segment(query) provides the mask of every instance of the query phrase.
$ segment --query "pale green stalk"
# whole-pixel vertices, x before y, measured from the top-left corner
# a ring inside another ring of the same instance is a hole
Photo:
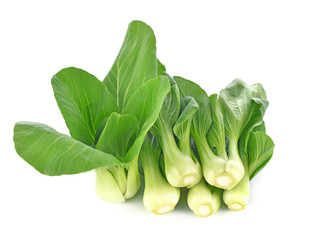
[[[178,202],[180,197],[180,190],[170,185],[162,175],[159,167],[159,163],[160,149],[155,146],[153,142],[146,140],[141,150],[140,157],[143,169],[144,174],[145,186],[143,198],[143,202],[146,209],[149,211],[159,215],[172,211]]]
[[[188,205],[193,212],[197,215],[201,217],[206,217],[214,213],[220,208],[221,202],[221,190],[211,186],[208,186],[204,179],[202,179],[198,184],[192,187],[188,190],[187,201]]]
[[[247,205],[249,200],[250,192],[249,173],[248,175],[247,159],[243,160],[245,168],[245,172],[243,177],[242,179],[236,186],[229,190],[224,190],[223,195],[223,199],[224,203],[228,206],[228,208],[234,211],[239,211],[244,209]]]
[[[132,198],[138,191],[140,187],[140,179],[138,169],[138,161],[137,159],[125,165],[118,165],[106,167],[99,168],[95,169],[96,176],[95,187],[97,193],[99,197],[106,201],[113,202],[123,202],[127,199]]]
[[[163,153],[166,177],[168,181],[172,186],[177,187],[186,187],[191,186],[197,182],[201,175],[200,169],[190,156],[184,153],[179,149],[177,145],[171,128],[170,128],[164,124],[162,119],[159,116],[156,123],[159,133],[160,141]]]

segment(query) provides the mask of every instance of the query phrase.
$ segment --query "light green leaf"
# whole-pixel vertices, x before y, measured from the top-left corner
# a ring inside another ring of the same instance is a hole
[[[259,171],[261,171],[271,158],[273,154],[274,147],[274,143],[270,137],[266,134],[266,133],[258,131],[260,132],[252,132],[250,133],[247,147],[248,157],[248,166],[249,176],[250,180],[255,176],[257,175]]]
[[[181,97],[188,96],[189,96],[193,97],[199,106],[199,108],[197,112],[193,115],[192,128],[191,132],[192,131],[196,132],[196,134],[202,136],[206,136],[212,122],[211,115],[211,108],[209,98],[205,91],[198,85],[195,83],[189,80],[179,77],[174,77],[175,81],[176,81],[180,91]]]
[[[123,113],[128,114],[132,114],[137,118],[140,129],[139,133],[136,138],[133,144],[129,150],[124,161],[128,162],[132,161],[136,157],[137,157],[141,149],[142,144],[148,131],[152,127],[156,120],[158,116],[165,98],[170,90],[170,84],[168,78],[164,76],[160,76],[149,81],[148,81],[139,88],[132,96],[126,106]]]
[[[195,113],[199,108],[198,104],[196,103],[195,99],[189,96],[185,96],[187,97],[182,97],[180,101],[180,109],[181,113],[179,117],[174,125],[173,130],[176,136],[180,139],[188,132],[190,131],[191,124],[193,116]]]
[[[112,154],[122,161],[127,152],[129,148],[133,143],[136,136],[139,130],[138,122],[136,118],[132,115],[128,114],[124,114],[112,113],[109,118],[104,128],[96,145],[96,149],[100,150],[106,153]]]
[[[105,78],[104,83],[113,96],[120,112],[123,112],[123,110],[130,98],[137,90],[145,82],[156,77],[157,75],[156,42],[154,34],[151,28],[141,21],[132,21],[129,25],[123,44],[115,61],[111,69]]]
[[[60,133],[48,126],[43,124],[30,122],[17,122],[14,128],[14,138],[15,148],[20,157],[22,158],[40,172],[47,175],[53,176],[65,174],[74,174],[88,171],[100,167],[116,164],[121,164],[121,162],[113,156],[92,148],[66,135]]]
[[[225,133],[223,116],[222,111],[220,104],[220,102],[217,94],[214,94],[209,97],[211,103],[212,113],[212,124],[208,132],[207,139],[209,143],[210,146],[215,148],[216,150],[216,154],[223,157],[227,160],[226,150]]]
[[[265,92],[261,85],[255,85],[249,86],[244,82],[238,79],[236,79],[224,89],[220,93],[219,97],[222,110],[223,110],[226,135],[229,138],[238,140],[240,136],[252,130],[256,126],[262,123],[264,114],[267,107],[268,103],[263,92]]]
[[[255,98],[267,99],[267,96],[265,91],[262,85],[258,83],[256,83],[256,84],[248,86],[247,86],[250,92],[252,97]]]
[[[52,81],[51,81],[56,100],[72,137],[73,138],[86,144],[91,145],[95,144],[95,137],[97,129],[102,121],[109,116],[111,112],[116,110],[116,106],[112,97],[109,93],[104,85],[96,77],[81,69],[72,67],[63,69],[53,76]]]

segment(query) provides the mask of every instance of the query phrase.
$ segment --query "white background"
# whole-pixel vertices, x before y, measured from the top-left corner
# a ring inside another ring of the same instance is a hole
[[[324,239],[325,177],[324,137],[325,133],[324,105],[325,57],[325,4],[320,1],[163,1],[28,1],[0,1],[0,51],[1,111],[0,234],[0,239],[167,239],[295,239]],[[21,120],[35,121],[45,123],[64,133],[68,132],[55,101],[50,82],[51,77],[63,67],[75,66],[86,70],[102,80],[110,68],[120,48],[129,22],[136,19],[143,20],[153,28],[157,39],[158,56],[172,75],[179,75],[197,82],[210,94],[218,92],[235,78],[240,78],[251,84],[258,82],[262,83],[267,92],[270,104],[265,117],[268,133],[276,144],[273,158],[267,166],[252,182],[250,204],[243,212],[232,212],[223,207],[214,215],[204,219],[199,218],[188,209],[184,198],[174,211],[160,217],[146,211],[142,205],[141,193],[127,203],[115,204],[105,202],[98,198],[94,189],[95,174],[91,172],[72,176],[50,177],[40,174],[20,158],[15,152],[12,139],[14,123]]]

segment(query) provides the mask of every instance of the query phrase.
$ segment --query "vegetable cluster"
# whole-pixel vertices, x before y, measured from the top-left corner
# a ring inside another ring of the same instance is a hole
[[[179,77],[171,77],[156,56],[156,40],[152,29],[143,22],[133,21],[129,25],[123,44],[111,69],[103,81],[83,70],[72,67],[63,69],[54,75],[51,81],[56,101],[72,137],[62,134],[45,124],[30,122],[17,122],[14,128],[14,138],[15,148],[19,156],[41,173],[51,176],[80,173],[92,170],[96,173],[95,188],[99,197],[110,202],[122,202],[134,196],[139,191],[142,175],[145,183],[143,202],[146,209],[156,214],[163,214],[173,210],[180,199],[180,189],[186,189],[188,206],[197,215],[203,217],[209,216],[218,210],[222,201],[232,210],[243,210],[248,203],[250,192],[249,181],[268,163],[273,153],[274,143],[266,133],[263,119],[268,103],[265,91],[260,84],[248,85],[241,80],[236,79],[220,92],[209,96],[200,86],[189,80]]]

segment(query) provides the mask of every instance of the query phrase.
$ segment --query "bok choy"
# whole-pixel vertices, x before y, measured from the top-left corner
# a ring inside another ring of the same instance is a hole
[[[121,202],[133,196],[138,190],[140,185],[138,169],[138,156],[143,142],[147,133],[157,119],[165,97],[170,90],[170,84],[167,77],[158,76],[155,39],[152,29],[144,23],[139,21],[135,21],[130,23],[125,39],[119,54],[103,84],[95,77],[83,70],[74,67],[63,69],[52,77],[52,85],[57,102],[70,133],[71,138],[54,130],[46,125],[28,122],[18,122],[14,129],[14,140],[17,153],[40,172],[49,175],[74,174],[96,169],[96,190],[99,196],[106,200]]]
[[[179,117],[180,111],[181,103],[179,90],[175,80],[171,77],[164,73],[169,78],[171,85],[171,90],[166,97],[157,120],[150,131],[156,136],[161,146],[163,154],[166,178],[171,185],[175,187],[189,187],[194,185],[200,181],[202,175],[201,172],[201,168],[197,160],[192,158],[192,153],[190,149],[190,136],[189,132],[192,116],[198,107],[194,99],[182,99],[182,112]],[[175,139],[174,132],[175,130],[179,139],[180,149],[178,146]]]
[[[159,163],[161,154],[161,150],[155,139],[152,135],[148,134],[148,135],[143,144],[142,149],[140,153],[140,159],[144,173],[145,185],[143,200],[144,205],[147,210],[160,215],[172,211],[175,207],[179,200],[180,196],[180,189],[175,187],[171,186],[163,176],[161,172]]]
[[[273,154],[274,144],[271,138],[267,135],[263,129],[254,128],[253,131],[248,134],[247,139],[241,139],[240,149],[240,154],[242,158],[245,168],[245,173],[243,178],[233,189],[229,190],[225,190],[223,194],[223,200],[227,205],[229,209],[236,211],[244,209],[247,205],[249,200],[250,192],[250,186],[249,182],[268,162],[271,158]]]
[[[95,190],[101,199],[112,202],[123,202],[136,195],[140,187],[142,174],[145,184],[143,198],[144,207],[149,211],[156,214],[162,214],[172,211],[179,201],[181,189],[187,192],[187,204],[194,213],[201,217],[206,217],[213,214],[220,208],[222,199],[230,210],[243,210],[248,203],[250,195],[250,181],[268,162],[273,155],[274,143],[265,131],[264,115],[269,103],[265,91],[260,84],[248,85],[238,78],[217,94],[208,95],[198,84],[180,77],[172,77],[167,73],[164,65],[157,59],[156,48],[156,39],[152,29],[142,21],[133,21],[129,25],[122,45],[115,60],[103,81],[83,70],[75,67],[64,68],[53,76],[51,82],[56,101],[71,136],[58,132],[45,124],[33,122],[17,122],[14,127],[14,134],[13,138],[17,154],[39,172],[51,176],[80,173],[95,170]]]

